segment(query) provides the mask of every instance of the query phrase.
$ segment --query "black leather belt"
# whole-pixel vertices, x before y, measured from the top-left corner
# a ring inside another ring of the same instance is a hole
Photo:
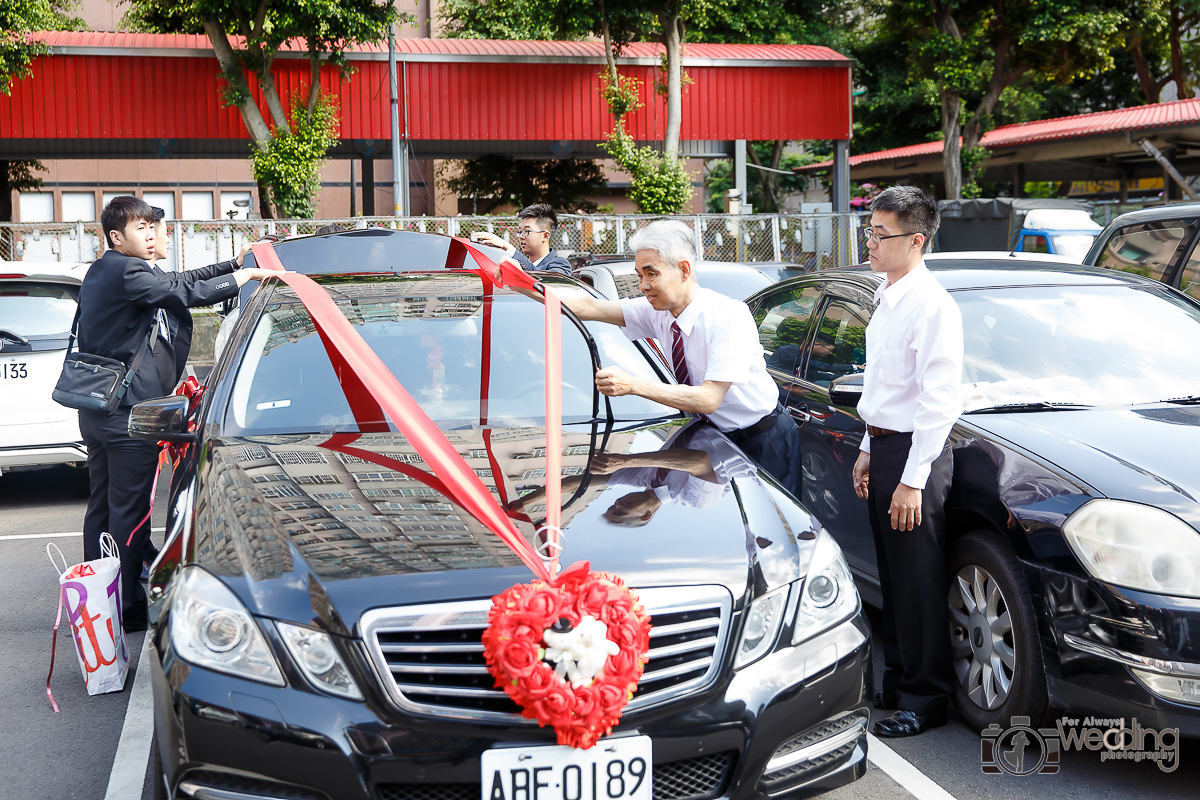
[[[729,432],[726,435],[729,439],[738,444],[742,444],[756,436],[773,428],[781,412],[777,409],[762,417],[758,422],[744,428]]]

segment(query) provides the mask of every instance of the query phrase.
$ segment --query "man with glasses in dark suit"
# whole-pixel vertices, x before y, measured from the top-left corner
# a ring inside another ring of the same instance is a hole
[[[519,250],[503,239],[490,232],[474,232],[471,240],[506,250],[508,256],[518,262],[525,271],[547,271],[571,275],[570,263],[553,249],[550,244],[553,233],[557,228],[557,214],[549,204],[535,204],[522,209],[518,214],[518,238]]]

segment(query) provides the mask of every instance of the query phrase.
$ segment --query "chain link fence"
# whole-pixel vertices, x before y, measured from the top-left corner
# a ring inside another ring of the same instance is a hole
[[[723,214],[684,215],[669,217],[685,223],[696,236],[696,247],[706,261],[789,262],[811,270],[857,263],[866,257],[859,229],[862,212],[844,213],[727,215]],[[453,217],[360,217],[348,219],[296,220],[173,221],[168,224],[172,243],[164,267],[170,269],[198,268],[236,255],[243,245],[269,234],[292,236],[309,235],[325,229],[349,230],[375,227],[468,237],[475,231],[489,231],[516,244],[517,217],[513,216],[461,216]],[[89,262],[100,256],[101,229],[98,222],[66,223],[0,223],[0,261],[53,261],[71,263]],[[627,239],[636,229],[659,217],[644,215],[561,215],[551,245],[564,257],[585,252],[594,255],[630,255]]]

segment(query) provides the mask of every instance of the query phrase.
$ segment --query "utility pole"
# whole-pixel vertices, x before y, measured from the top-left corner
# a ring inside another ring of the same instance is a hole
[[[407,136],[401,141],[399,126],[398,93],[395,24],[390,25],[389,38],[389,61],[392,163],[393,183],[393,216],[408,216],[408,147]]]

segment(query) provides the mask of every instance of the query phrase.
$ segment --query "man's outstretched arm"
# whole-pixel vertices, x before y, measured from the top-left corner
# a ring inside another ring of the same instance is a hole
[[[604,322],[625,327],[625,318],[620,303],[593,297],[583,291],[565,291],[557,293],[561,303],[583,320],[591,320]],[[513,290],[542,302],[544,297],[534,291],[512,286]],[[507,263],[519,269],[520,265],[514,259],[503,259],[500,263]],[[497,283],[502,279],[498,269],[496,276]]]

